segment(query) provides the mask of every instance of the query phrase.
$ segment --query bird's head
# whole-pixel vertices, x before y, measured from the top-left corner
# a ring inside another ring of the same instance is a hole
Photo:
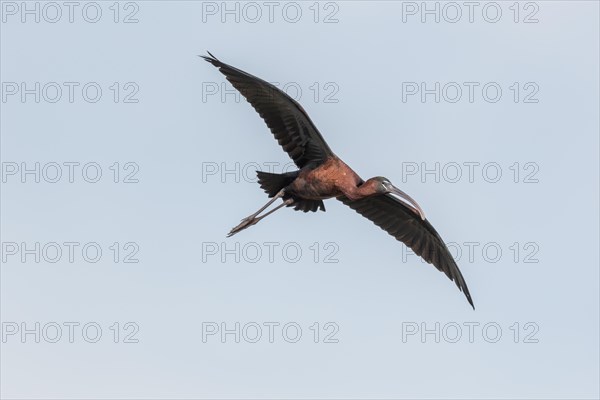
[[[425,220],[425,213],[414,199],[413,199],[407,194],[393,185],[390,180],[382,176],[378,176],[370,179],[365,183],[373,187],[375,193],[381,195],[390,193],[399,197],[407,207],[411,209],[416,214],[420,216],[422,220]]]

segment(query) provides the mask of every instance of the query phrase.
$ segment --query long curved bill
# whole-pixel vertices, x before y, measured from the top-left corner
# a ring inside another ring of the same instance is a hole
[[[389,185],[390,192],[399,196],[402,201],[414,212],[420,216],[422,220],[426,219],[424,212],[415,200],[413,199],[407,194],[393,185]]]

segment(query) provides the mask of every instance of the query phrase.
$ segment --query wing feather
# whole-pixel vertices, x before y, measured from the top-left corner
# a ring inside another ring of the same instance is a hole
[[[399,200],[390,194],[367,197],[359,200],[351,200],[343,196],[337,199],[363,216],[412,249],[414,253],[420,256],[427,262],[434,265],[437,269],[445,273],[465,295],[469,303],[474,308],[473,302],[464,278],[443,240],[427,219],[423,220]]]
[[[309,164],[318,165],[326,160],[333,153],[312,121],[302,106],[284,92],[268,82],[222,62],[209,53],[210,56],[200,56],[217,68],[226,78],[246,99],[258,113],[265,122],[279,144],[300,169]]]

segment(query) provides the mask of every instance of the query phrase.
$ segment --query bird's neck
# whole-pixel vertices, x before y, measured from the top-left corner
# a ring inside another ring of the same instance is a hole
[[[374,194],[374,190],[371,186],[371,182],[367,181],[358,186],[352,187],[347,189],[343,194],[351,200],[359,200],[363,198],[368,197]]]

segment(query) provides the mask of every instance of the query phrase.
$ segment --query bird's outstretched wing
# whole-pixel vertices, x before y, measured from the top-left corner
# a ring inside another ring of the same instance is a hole
[[[437,269],[445,273],[464,293],[469,303],[474,308],[473,302],[466,283],[457,265],[444,242],[428,220],[423,220],[399,200],[390,194],[372,196],[354,201],[342,196],[337,199],[363,216],[412,249],[414,253],[420,256],[427,262],[434,265]]]
[[[222,62],[215,57],[209,52],[209,56],[200,56],[205,60],[215,66],[225,75],[227,80],[243,95],[263,119],[279,143],[300,169],[310,163],[318,165],[333,153],[303,108],[293,99],[273,85],[263,80]]]

